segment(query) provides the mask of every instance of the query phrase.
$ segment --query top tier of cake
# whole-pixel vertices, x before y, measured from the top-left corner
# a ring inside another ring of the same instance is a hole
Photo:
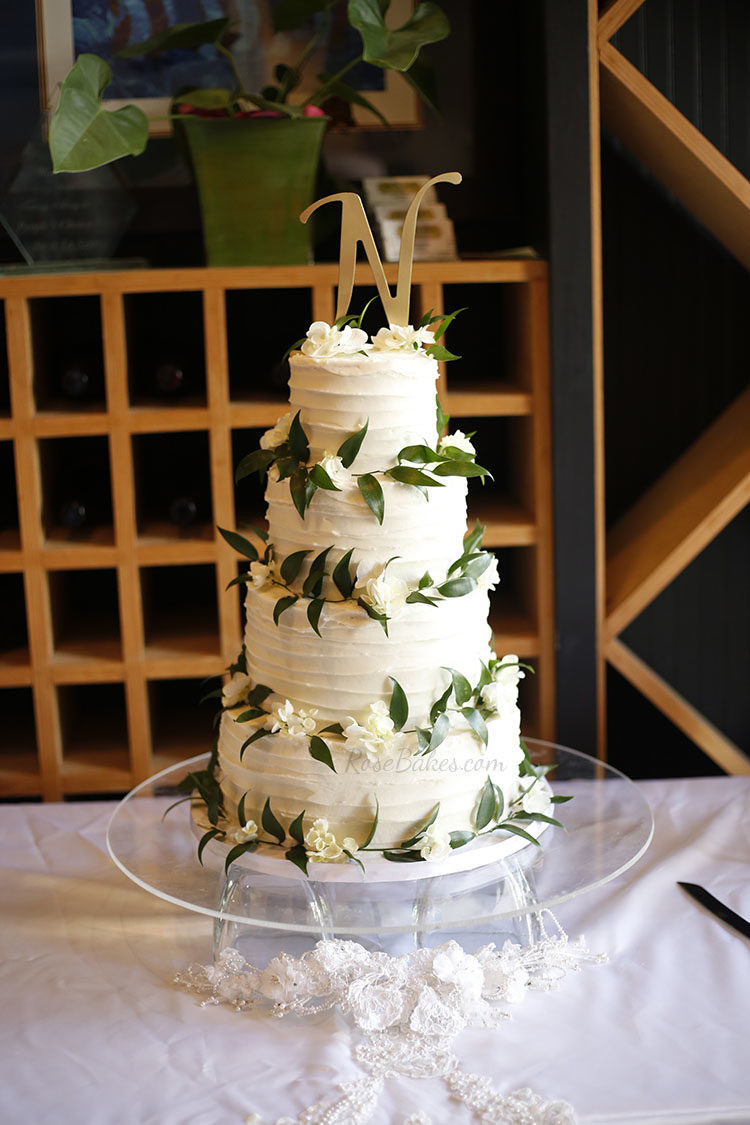
[[[339,491],[318,490],[302,520],[291,498],[288,480],[279,480],[277,470],[271,468],[266,496],[270,537],[278,560],[300,550],[310,550],[310,557],[330,546],[329,573],[348,549],[354,548],[353,562],[362,578],[393,558],[390,575],[417,581],[428,568],[436,579],[445,575],[446,569],[460,554],[466,523],[466,480],[452,476],[423,491],[379,475],[396,464],[399,452],[409,446],[422,445],[434,448],[437,443],[435,383],[438,371],[435,359],[415,351],[344,355],[322,361],[294,352],[290,362],[290,410],[287,421],[299,412],[310,447],[309,462],[327,464]],[[379,524],[357,487],[358,476],[375,473],[383,491],[384,513]],[[360,432],[366,424],[368,430],[349,472],[327,462],[347,437]],[[307,572],[304,566],[299,575],[301,581]]]

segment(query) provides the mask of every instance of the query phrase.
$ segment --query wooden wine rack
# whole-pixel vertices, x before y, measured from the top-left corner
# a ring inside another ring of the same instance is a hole
[[[643,0],[609,0],[603,6],[589,0],[591,77],[592,257],[594,320],[594,368],[597,518],[599,739],[602,756],[606,745],[606,666],[611,665],[727,773],[750,773],[750,757],[630,648],[621,634],[750,502],[750,389],[741,394],[608,532],[605,508],[604,421],[605,373],[604,369],[600,146],[601,122],[742,265],[750,268],[750,183],[609,40],[643,6]]]
[[[3,495],[0,529],[0,690],[4,718],[0,728],[0,794],[57,800],[68,794],[122,792],[157,770],[205,749],[210,744],[211,708],[199,706],[203,679],[220,673],[238,652],[241,634],[240,598],[225,587],[238,572],[238,559],[215,530],[263,520],[260,493],[254,511],[244,509],[235,492],[232,466],[253,440],[285,411],[287,394],[233,359],[233,341],[286,333],[293,322],[285,306],[291,298],[303,304],[298,335],[311,319],[333,320],[337,268],[331,264],[300,267],[168,270],[35,275],[0,278],[0,299],[7,357],[0,355],[0,467]],[[493,486],[470,489],[470,516],[487,524],[486,545],[499,550],[502,579],[491,613],[498,652],[516,652],[537,668],[523,683],[526,733],[554,738],[554,648],[548,342],[547,269],[542,261],[508,260],[415,264],[413,312],[480,306],[492,311],[474,318],[462,361],[441,372],[441,399],[458,427],[478,418],[480,460],[501,466]],[[192,329],[199,308],[203,369],[196,393],[175,404],[143,399],[134,382],[133,303],[170,294],[169,314]],[[104,375],[101,402],[72,406],[44,389],[45,369],[57,341],[44,337],[62,298],[93,307]],[[210,482],[210,511],[204,521],[183,530],[147,510],[152,481],[138,476],[144,448],[155,461],[174,457],[174,441],[192,434],[187,460],[206,450],[200,470]],[[90,460],[90,477],[108,492],[107,516],[85,535],[60,528],[49,496],[74,438]],[[253,302],[263,299],[275,314],[252,316]],[[358,266],[357,286],[372,287],[371,274]],[[278,355],[292,342],[279,336]],[[393,283],[396,266],[385,269]]]

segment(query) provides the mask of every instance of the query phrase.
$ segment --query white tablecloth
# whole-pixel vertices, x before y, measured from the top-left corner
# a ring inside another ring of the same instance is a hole
[[[210,957],[211,920],[160,901],[127,881],[107,857],[103,835],[113,805],[100,803],[0,807],[2,886],[0,1046],[0,1121],[5,1125],[240,1125],[253,1110],[272,1122],[334,1092],[336,1083],[361,1074],[352,1056],[349,1027],[339,1014],[306,1021],[206,1007],[171,983],[175,970]],[[488,1074],[503,1093],[526,1085],[542,1096],[570,1101],[584,1123],[750,1124],[750,943],[695,906],[674,883],[679,879],[702,883],[738,912],[750,917],[750,777],[641,783],[657,820],[653,845],[639,864],[613,882],[560,908],[557,915],[572,939],[583,932],[592,950],[609,953],[609,965],[584,967],[553,993],[530,994],[499,1030],[470,1030],[456,1041],[457,1054],[471,1071]],[[436,1125],[468,1121],[437,1080],[390,1082],[377,1121],[397,1125],[421,1107]]]

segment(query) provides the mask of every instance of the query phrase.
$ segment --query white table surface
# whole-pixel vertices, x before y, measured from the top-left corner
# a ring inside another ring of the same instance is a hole
[[[172,984],[172,974],[192,961],[210,960],[211,920],[156,899],[128,881],[109,860],[103,838],[112,803],[0,806],[2,886],[0,940],[0,1121],[5,1125],[240,1125],[253,1110],[271,1122],[333,1093],[337,1082],[359,1076],[347,1024],[338,1013],[305,1021],[206,1007]],[[690,902],[675,884],[678,879],[701,883],[745,917],[750,917],[750,778],[713,778],[641,783],[656,816],[655,842],[636,866],[610,884],[559,908],[558,917],[572,939],[584,933],[591,949],[609,954],[610,962],[569,975],[557,992],[529,995],[498,1030],[469,1030],[457,1039],[456,1052],[470,1070],[489,1075],[503,1093],[526,1085],[542,1096],[570,1101],[584,1124],[676,1125],[750,1123],[750,944]],[[468,1121],[438,1080],[389,1082],[377,1125],[399,1125],[420,1107],[439,1125]]]

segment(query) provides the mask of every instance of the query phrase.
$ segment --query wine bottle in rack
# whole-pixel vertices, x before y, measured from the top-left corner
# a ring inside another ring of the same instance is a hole
[[[191,497],[187,495],[180,495],[173,498],[169,506],[169,520],[179,528],[186,528],[195,523],[198,515],[199,508],[195,500]]]
[[[94,521],[91,503],[81,496],[71,496],[63,499],[58,508],[58,516],[61,526],[71,531],[77,532],[86,530],[93,526]]]
[[[72,361],[64,367],[60,377],[60,383],[61,389],[66,398],[79,400],[89,397],[93,389],[91,375],[84,365],[77,361]]]
[[[164,357],[154,367],[151,382],[152,393],[161,397],[176,397],[184,394],[186,387],[186,379],[184,365],[174,357]]]

